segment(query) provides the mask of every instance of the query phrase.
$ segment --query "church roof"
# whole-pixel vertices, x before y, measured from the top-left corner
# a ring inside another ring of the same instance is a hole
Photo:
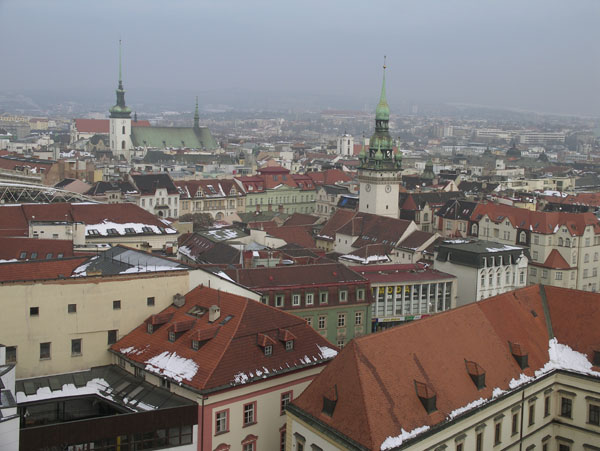
[[[168,148],[184,148],[214,150],[218,148],[218,144],[207,127],[201,127],[196,129],[191,127],[132,127],[131,136],[133,145],[137,147]]]

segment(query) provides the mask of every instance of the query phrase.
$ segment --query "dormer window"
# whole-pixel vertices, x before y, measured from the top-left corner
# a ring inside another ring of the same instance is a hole
[[[107,234],[113,235],[117,235],[118,233],[116,229],[114,228],[111,228],[107,229]]]
[[[176,341],[177,335],[174,331],[169,331],[168,336],[168,338],[170,342],[174,342]]]
[[[150,335],[151,334],[154,332],[154,327],[152,323],[147,323],[147,331]]]
[[[125,229],[125,233],[128,234],[135,234],[135,229],[133,228],[128,227],[126,228]]]
[[[198,340],[192,340],[192,349],[197,351],[198,349],[199,351],[200,344]]]
[[[20,259],[25,259],[27,255],[27,252],[21,252],[19,258]]]
[[[289,340],[285,342],[285,345],[286,351],[290,351],[294,349],[294,342],[293,340]]]
[[[266,345],[264,348],[264,354],[265,356],[269,356],[272,355],[272,346],[270,345]]]
[[[141,228],[144,233],[153,233],[153,231],[151,227],[145,226]]]
[[[100,235],[100,234],[97,229],[90,229],[87,231],[88,235],[97,236],[95,235]]]

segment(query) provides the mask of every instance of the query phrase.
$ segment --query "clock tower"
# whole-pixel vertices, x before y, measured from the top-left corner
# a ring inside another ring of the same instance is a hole
[[[110,147],[114,157],[118,159],[122,157],[128,161],[131,161],[131,150],[133,147],[131,137],[131,109],[125,103],[125,91],[123,87],[121,67],[121,41],[119,41],[119,78],[118,87],[116,91],[116,104],[110,108],[110,114],[109,118],[110,128]]]
[[[393,149],[393,141],[389,132],[389,108],[386,97],[385,71],[386,67],[384,62],[383,71],[383,79],[380,100],[376,108],[375,131],[370,140],[368,154],[364,146],[359,155],[360,163],[358,170],[358,179],[360,184],[359,201],[359,211],[394,218],[399,218],[399,187],[401,175],[401,156],[400,151],[394,156]]]

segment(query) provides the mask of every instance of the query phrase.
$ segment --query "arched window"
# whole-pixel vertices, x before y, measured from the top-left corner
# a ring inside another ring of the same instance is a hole
[[[589,263],[589,254],[586,253],[584,256],[584,263]]]
[[[125,146],[126,146],[125,140],[123,140],[121,144],[122,151],[123,150],[125,150]]]
[[[561,246],[563,246],[563,238],[561,237],[559,237],[558,241],[558,245]]]
[[[472,235],[475,235],[475,237],[478,233],[478,224],[473,224],[472,227]]]
[[[125,134],[125,127],[123,124],[122,129],[122,134]]]
[[[565,243],[566,247],[570,247],[571,246],[570,241],[570,239],[568,238],[566,238]]]
[[[527,239],[525,231],[521,231],[519,235],[519,242],[522,243],[526,243]]]

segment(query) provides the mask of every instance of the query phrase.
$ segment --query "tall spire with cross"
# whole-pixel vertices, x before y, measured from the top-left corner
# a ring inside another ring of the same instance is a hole
[[[119,40],[119,74],[118,87],[116,91],[116,104],[110,108],[110,117],[115,118],[131,118],[131,110],[125,103],[125,91],[123,87],[122,76],[122,61],[121,40]]]

